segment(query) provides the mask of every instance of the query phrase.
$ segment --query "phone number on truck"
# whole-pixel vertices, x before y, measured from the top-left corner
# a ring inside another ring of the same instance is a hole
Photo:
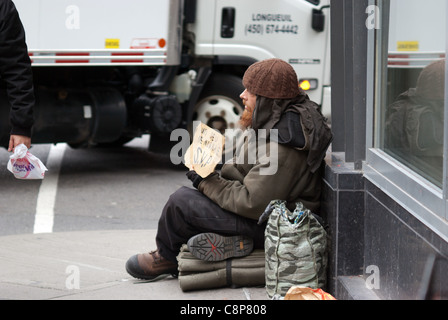
[[[245,34],[262,34],[260,35],[267,34],[276,34],[280,33],[289,34],[298,34],[299,29],[298,25],[284,24],[283,25],[279,24],[269,24],[265,25],[261,24],[247,24],[245,27]]]

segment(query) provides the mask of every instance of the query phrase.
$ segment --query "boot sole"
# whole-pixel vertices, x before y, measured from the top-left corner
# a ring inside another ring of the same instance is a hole
[[[187,244],[189,250],[192,255],[199,259],[207,261],[220,261],[235,257],[241,257],[249,255],[253,250],[253,241],[251,238],[243,236],[223,236],[213,233],[203,233],[190,238]]]

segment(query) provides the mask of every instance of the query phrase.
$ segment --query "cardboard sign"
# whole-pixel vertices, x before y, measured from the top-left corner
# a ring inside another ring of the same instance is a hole
[[[192,143],[187,150],[184,158],[186,166],[191,170],[195,170],[197,174],[204,178],[214,171],[217,164],[221,162],[225,138],[222,134],[202,123],[200,123],[195,130]]]

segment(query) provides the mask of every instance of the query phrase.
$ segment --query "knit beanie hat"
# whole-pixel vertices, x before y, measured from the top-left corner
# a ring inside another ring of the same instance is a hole
[[[439,100],[443,100],[445,97],[445,59],[439,60],[430,64],[422,70],[417,81],[416,94],[422,98]]]
[[[243,78],[243,85],[250,93],[261,96],[273,99],[290,99],[295,97],[300,93],[297,75],[291,65],[281,59],[273,58],[254,63],[246,71]]]

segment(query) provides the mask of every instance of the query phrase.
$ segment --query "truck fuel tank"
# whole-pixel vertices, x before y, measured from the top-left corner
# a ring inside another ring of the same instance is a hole
[[[65,142],[71,145],[78,145],[114,142],[119,139],[122,135],[127,123],[127,114],[126,105],[121,93],[117,90],[112,88],[49,88],[41,86],[36,89],[36,104],[34,110],[34,121],[32,143],[52,143]],[[0,118],[0,141],[3,146],[9,139],[9,115],[5,115]],[[1,105],[5,106],[4,110],[10,109],[6,96],[2,95],[0,99]]]

